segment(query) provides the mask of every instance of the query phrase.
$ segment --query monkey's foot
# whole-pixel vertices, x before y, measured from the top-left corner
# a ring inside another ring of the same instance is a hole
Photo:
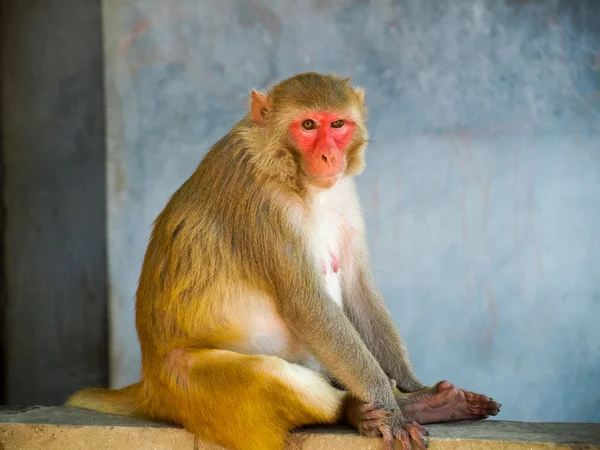
[[[443,380],[433,387],[429,387],[412,393],[397,396],[398,403],[406,420],[423,424],[456,421],[469,419],[474,420],[486,419],[490,416],[495,416],[499,413],[501,405],[485,395],[475,393],[456,388],[452,383]]]

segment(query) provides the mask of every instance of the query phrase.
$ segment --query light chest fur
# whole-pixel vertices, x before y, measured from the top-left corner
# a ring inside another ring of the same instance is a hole
[[[332,300],[342,307],[342,289],[341,284],[343,268],[340,263],[345,244],[347,246],[347,230],[353,227],[352,219],[356,206],[352,200],[353,196],[348,194],[349,186],[342,182],[328,190],[316,191],[312,193],[310,208],[305,225],[306,235],[309,247],[311,249],[317,270],[322,275],[325,288]]]

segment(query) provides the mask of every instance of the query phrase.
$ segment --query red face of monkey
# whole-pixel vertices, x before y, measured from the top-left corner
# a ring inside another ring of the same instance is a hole
[[[294,138],[296,146],[302,153],[306,162],[307,174],[311,183],[321,188],[330,188],[342,177],[346,166],[346,151],[352,141],[355,127],[355,123],[347,115],[328,112],[314,112],[303,114],[290,124],[290,134]]]

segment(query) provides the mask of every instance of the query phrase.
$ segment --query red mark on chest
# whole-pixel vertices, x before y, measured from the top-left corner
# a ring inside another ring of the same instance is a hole
[[[331,250],[329,251],[330,259],[329,263],[330,262],[334,273],[338,273],[339,271],[339,260],[336,254]],[[321,261],[321,262],[323,274],[326,275],[328,274],[328,262],[324,260]]]
[[[330,254],[332,266],[334,273],[338,273],[339,269],[339,262],[337,257],[333,251],[330,251]]]

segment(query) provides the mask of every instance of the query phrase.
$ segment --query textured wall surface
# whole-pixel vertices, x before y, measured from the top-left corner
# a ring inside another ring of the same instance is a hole
[[[59,405],[75,390],[87,386],[102,386],[108,383],[107,319],[106,314],[106,221],[104,111],[103,77],[100,3],[96,1],[74,2],[70,0],[4,0],[1,6],[1,123],[0,143],[2,147],[4,224],[4,255],[6,286],[5,318],[0,325],[5,356],[4,403]]]
[[[262,88],[298,72],[313,70],[347,75],[367,89],[372,136],[366,173],[358,177],[376,275],[396,322],[407,341],[418,373],[428,384],[443,378],[492,396],[503,403],[502,420],[600,421],[600,3],[594,0],[567,1],[415,0],[387,1],[282,1],[108,0],[104,2],[109,158],[109,245],[112,385],[120,386],[138,379],[139,353],[133,322],[135,288],[151,224],[173,191],[191,174],[206,150],[242,116],[251,87]]]

